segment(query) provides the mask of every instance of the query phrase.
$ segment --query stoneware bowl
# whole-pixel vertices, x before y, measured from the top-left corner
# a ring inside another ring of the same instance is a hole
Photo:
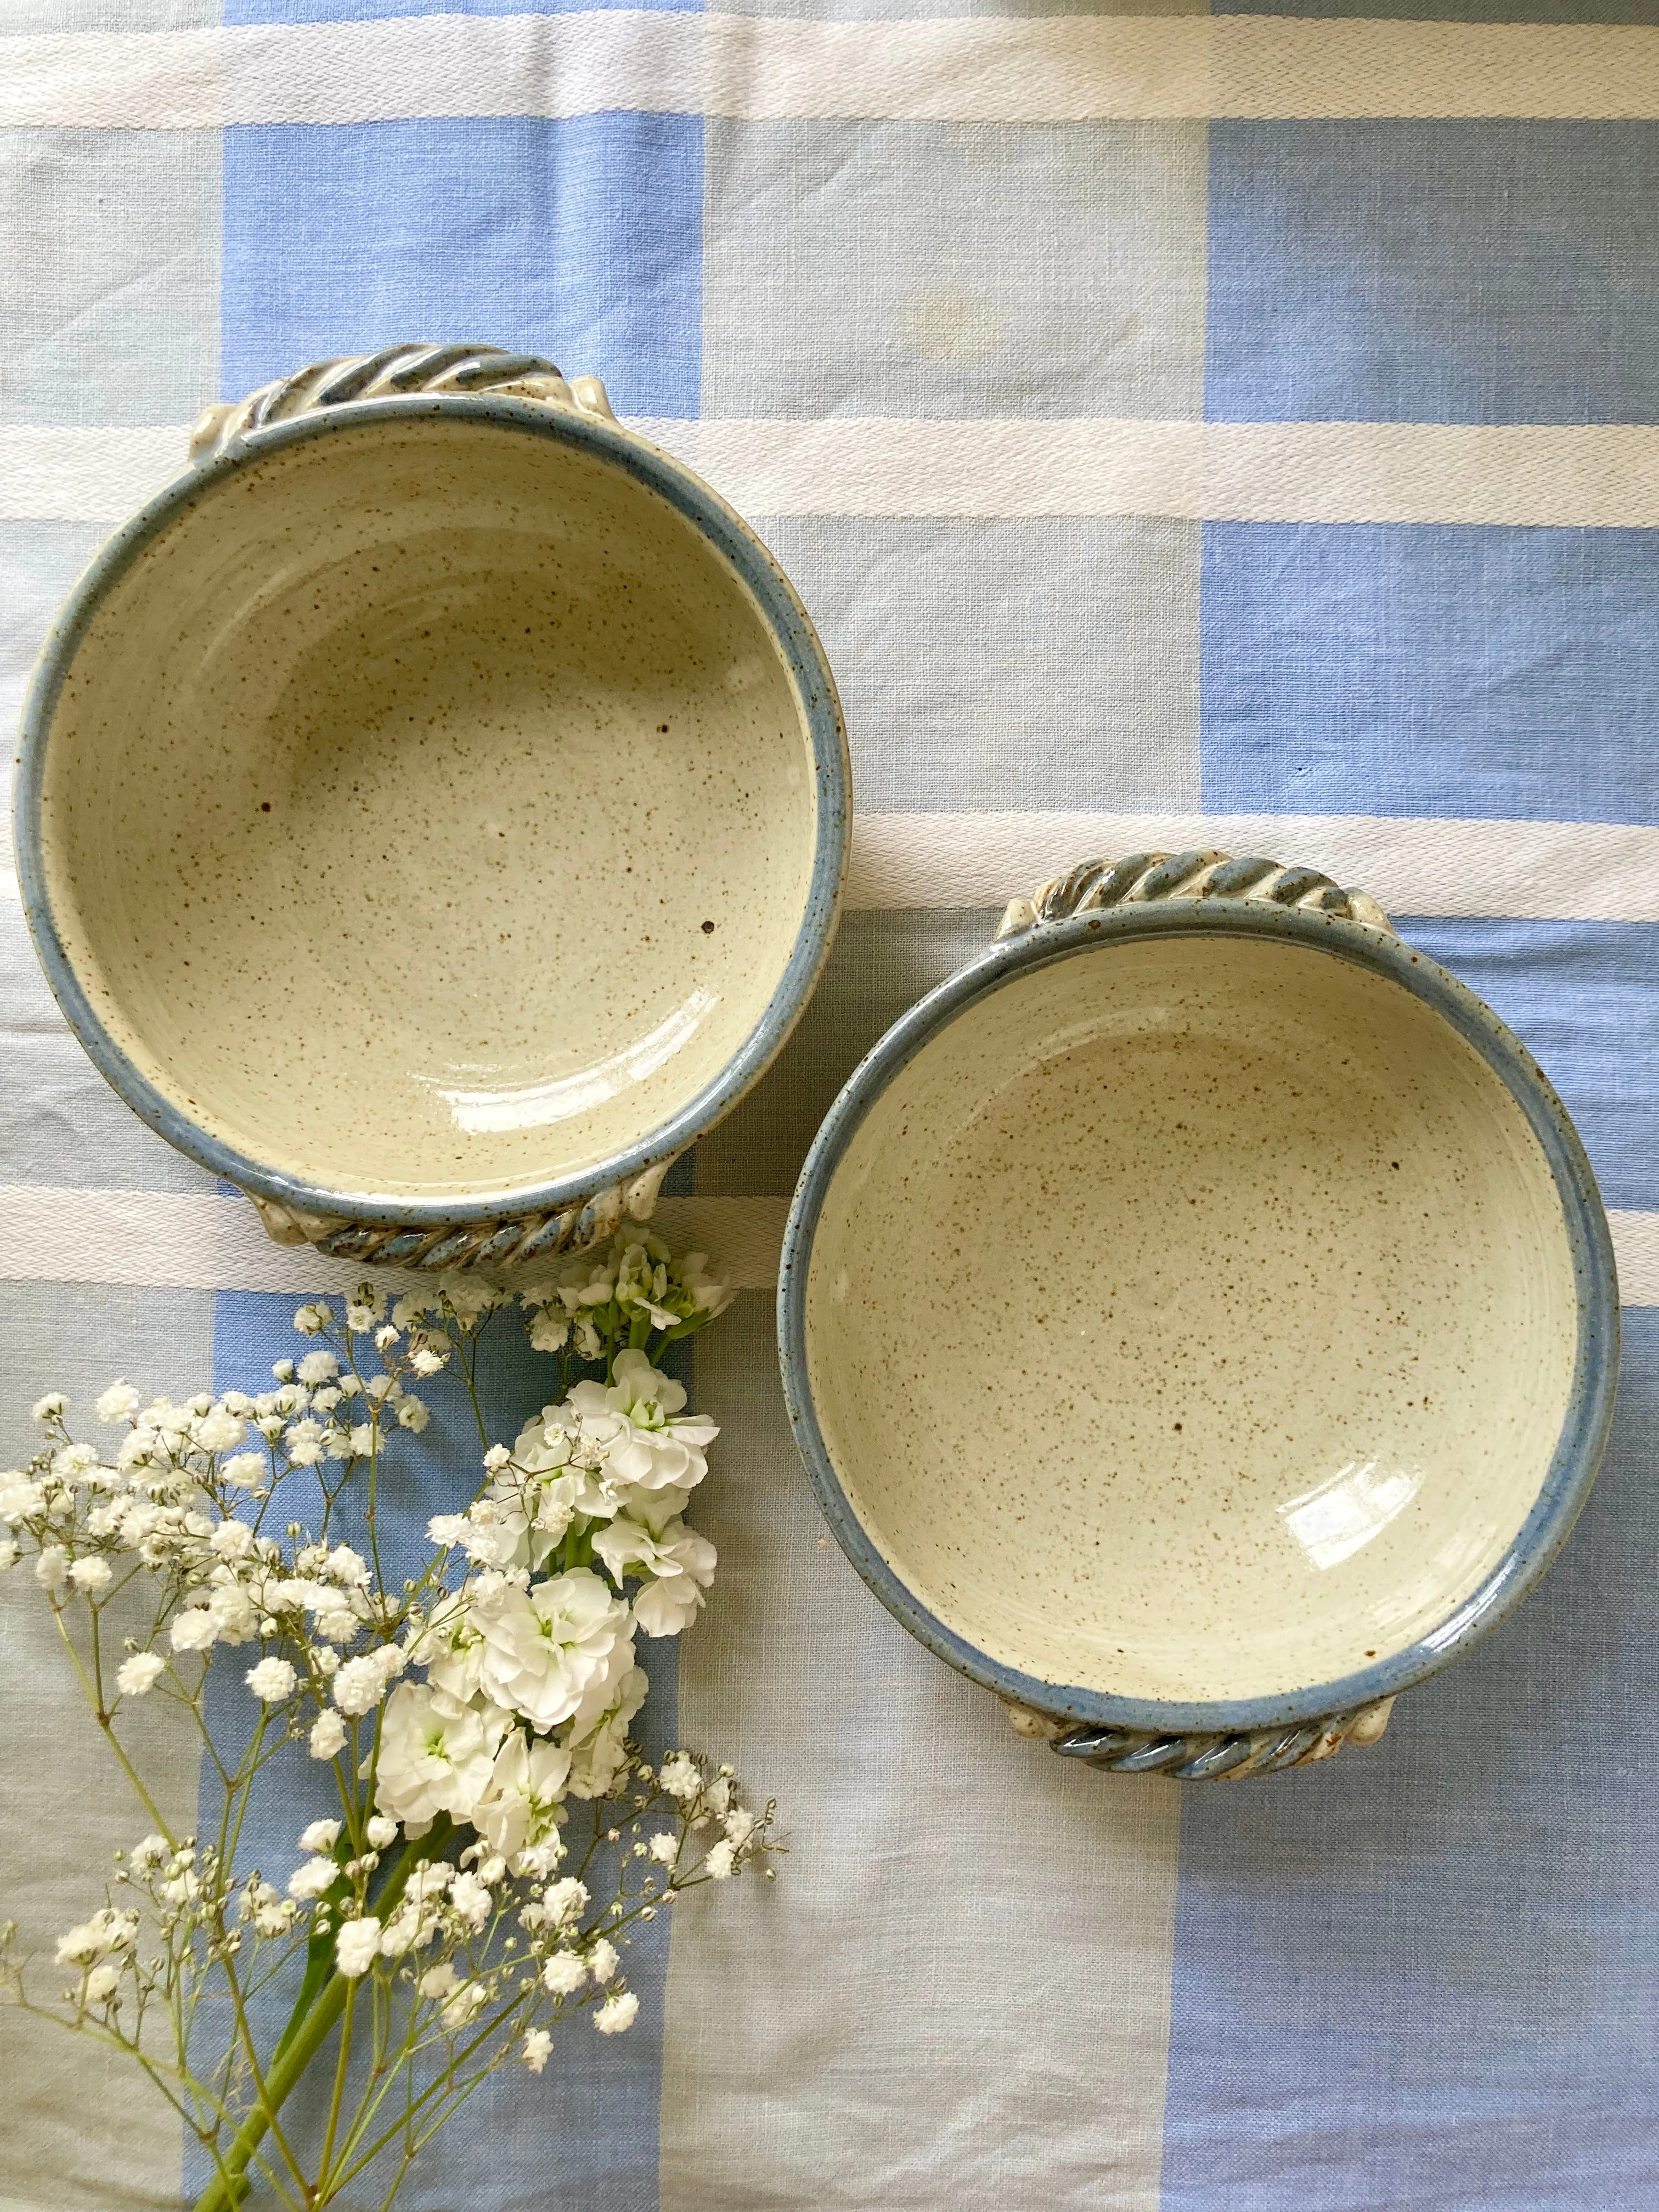
[[[782,1364],[794,1431],[830,1525],[874,1593],[935,1653],[1006,1700],[1017,1727],[1093,1765],[1201,1779],[1293,1766],[1381,1735],[1394,1694],[1457,1657],[1518,1604],[1562,1543],[1594,1478],[1610,1416],[1619,1350],[1617,1296],[1608,1230],[1589,1164],[1558,1098],[1516,1037],[1448,972],[1400,940],[1375,902],[1310,871],[1195,852],[1091,864],[1011,907],[998,944],[901,1019],[860,1067],[832,1108],[804,1169],[787,1231],[780,1296]]]
[[[457,345],[405,347],[310,369],[203,418],[192,467],[118,532],[79,583],[46,643],[24,715],[16,817],[20,874],[33,936],[58,1001],[98,1066],[151,1127],[258,1200],[272,1233],[352,1258],[432,1267],[532,1260],[609,1235],[624,1210],[647,1212],[665,1166],[753,1083],[791,1029],[828,951],[848,842],[848,763],[835,688],[809,619],[774,560],[735,514],[684,467],[616,422],[599,385],[527,356]]]

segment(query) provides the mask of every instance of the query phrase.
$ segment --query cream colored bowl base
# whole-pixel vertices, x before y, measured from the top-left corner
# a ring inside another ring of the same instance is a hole
[[[1577,1323],[1570,1245],[1547,1162],[1504,1085],[1440,1018],[1388,979],[1301,945],[1206,934],[1118,942],[1022,974],[957,1018],[896,1075],[854,1136],[825,1196],[808,1279],[806,1332],[811,1384],[829,1454],[866,1529],[902,1579],[947,1626],[994,1659],[1049,1682],[1146,1700],[1263,1698],[1354,1673],[1431,1632],[1498,1562],[1539,1494],[1569,1402]]]
[[[811,750],[787,671],[738,575],[670,504],[584,447],[437,417],[341,430],[292,445],[208,489],[196,511],[169,524],[94,615],[57,711],[41,805],[49,891],[67,953],[116,1042],[189,1120],[265,1166],[341,1191],[424,1200],[510,1190],[611,1158],[698,1094],[753,1030],[788,963],[807,899],[816,828]]]

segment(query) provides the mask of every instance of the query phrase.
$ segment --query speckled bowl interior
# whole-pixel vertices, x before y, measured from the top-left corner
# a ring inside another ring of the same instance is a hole
[[[91,611],[55,702],[40,777],[40,836],[46,894],[64,956],[108,1038],[184,1121],[268,1171],[341,1194],[433,1202],[521,1189],[613,1159],[714,1083],[765,1016],[804,931],[819,828],[811,732],[775,632],[738,572],[684,513],[590,444],[431,412],[298,437],[209,481],[155,532]]]
[[[835,1477],[878,1554],[936,1621],[997,1665],[1047,1682],[1146,1702],[1262,1699],[1361,1673],[1434,1632],[1504,1557],[1545,1485],[1574,1389],[1578,1298],[1564,1211],[1544,1149],[1504,1082],[1438,1012],[1385,975],[1299,941],[1191,933],[1116,941],[1012,974],[927,1038],[855,1124],[823,1196],[805,1288],[805,1349],[812,1403]]]

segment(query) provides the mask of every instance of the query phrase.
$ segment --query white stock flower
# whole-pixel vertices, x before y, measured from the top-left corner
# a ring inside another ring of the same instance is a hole
[[[703,1602],[703,1592],[712,1581],[718,1558],[713,1545],[676,1518],[658,1528],[627,1515],[622,1515],[594,1535],[593,1547],[619,1581],[629,1568],[640,1569],[651,1578],[634,1599],[635,1618],[644,1632],[655,1638],[679,1633],[696,1615]]]
[[[471,1823],[498,1853],[508,1857],[540,1841],[555,1825],[572,1759],[566,1747],[542,1739],[528,1744],[520,1730],[514,1729],[498,1749],[487,1785],[471,1808]]]
[[[545,2028],[535,2028],[526,2033],[520,2049],[521,2061],[532,2074],[540,2075],[544,2070],[551,2051],[551,2035]]]
[[[132,1654],[123,1662],[117,1673],[116,1686],[118,1692],[124,1696],[142,1697],[152,1690],[166,1670],[166,1662],[159,1654],[145,1651]]]
[[[639,1998],[634,1992],[613,1992],[593,2015],[593,2023],[599,2033],[609,2034],[623,2033],[633,2025],[639,2009]]]
[[[441,1812],[466,1820],[489,1779],[498,1731],[492,1733],[478,1712],[440,1692],[419,1685],[403,1684],[392,1694],[382,1716],[376,1779],[377,1808],[406,1826],[417,1826],[421,1833]]]
[[[568,1403],[580,1419],[584,1435],[602,1455],[605,1474],[611,1481],[653,1492],[670,1486],[688,1489],[702,1480],[707,1470],[706,1449],[719,1433],[715,1424],[701,1416],[676,1419],[687,1400],[682,1385],[653,1367],[646,1352],[630,1348],[617,1355],[611,1387],[590,1381],[580,1382],[569,1393]]]
[[[429,1684],[463,1702],[470,1700],[478,1691],[483,1650],[483,1632],[474,1624],[464,1597],[450,1595],[439,1604],[422,1634],[414,1653],[416,1662],[426,1668]],[[437,1522],[433,1523],[434,1540],[441,1540],[436,1534]]]
[[[108,1588],[113,1578],[112,1570],[103,1558],[94,1555],[76,1559],[69,1570],[69,1578],[73,1586],[83,1594],[94,1597]]]
[[[605,1796],[611,1790],[625,1761],[628,1727],[644,1702],[649,1682],[643,1669],[631,1666],[615,1684],[608,1698],[599,1706],[595,1700],[585,1700],[574,1722],[570,1734],[571,1756],[568,1786],[571,1796],[589,1800]]]
[[[380,1921],[370,1916],[349,1920],[341,1924],[337,1935],[335,1950],[337,1967],[342,1976],[349,1979],[359,1978],[372,1966],[380,1947],[381,1927]]]
[[[291,1696],[296,1686],[297,1679],[295,1669],[289,1661],[276,1656],[266,1656],[245,1674],[245,1682],[254,1695],[264,1703],[280,1703]]]
[[[332,1759],[343,1747],[348,1736],[344,1722],[337,1711],[325,1711],[313,1725],[308,1740],[309,1756],[319,1759]]]
[[[118,1380],[112,1384],[96,1401],[94,1411],[99,1422],[107,1425],[117,1425],[128,1421],[137,1410],[141,1402],[140,1394],[125,1380]]]
[[[590,1569],[578,1568],[536,1584],[527,1593],[509,1586],[477,1613],[486,1641],[480,1669],[483,1687],[495,1701],[522,1714],[539,1731],[544,1731],[573,1715],[588,1692],[607,1683],[632,1663],[629,1608]]]

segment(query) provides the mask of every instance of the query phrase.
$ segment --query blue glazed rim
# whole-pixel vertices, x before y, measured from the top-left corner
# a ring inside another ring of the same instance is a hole
[[[605,420],[572,409],[494,394],[416,395],[339,403],[240,435],[157,493],[106,541],[67,598],[41,647],[23,710],[16,766],[15,836],[19,885],[29,928],[50,987],[72,1030],[105,1079],[150,1127],[204,1167],[246,1190],[293,1208],[368,1223],[442,1227],[565,1207],[677,1155],[728,1111],[765,1070],[788,1036],[815,987],[833,938],[850,836],[850,765],[835,682],[810,617],[776,561],[738,514],[688,470]],[[669,503],[697,527],[745,584],[784,656],[811,744],[817,806],[815,859],[801,926],[782,976],[754,1028],[719,1075],[668,1120],[613,1158],[549,1181],[466,1199],[427,1200],[327,1188],[275,1170],[207,1132],[161,1091],[114,1041],[93,1007],[61,941],[47,894],[40,845],[41,789],[52,722],[65,678],[89,621],[112,588],[162,531],[208,499],[241,469],[289,446],[382,423],[445,416],[513,434],[528,434],[596,451]]]
[[[1608,1226],[1591,1167],[1564,1107],[1533,1058],[1490,1009],[1437,962],[1397,939],[1333,915],[1246,901],[1194,900],[1126,906],[1043,925],[992,948],[920,1001],[884,1035],[848,1079],[823,1121],[800,1175],[784,1236],[777,1300],[780,1347],[787,1409],[809,1477],[832,1530],[862,1579],[899,1621],[940,1659],[999,1696],[1079,1723],[1161,1734],[1247,1732],[1310,1722],[1390,1696],[1437,1673],[1508,1617],[1553,1563],[1595,1482],[1612,1417],[1620,1350],[1616,1273]],[[1560,1437],[1540,1495],[1508,1552],[1468,1597],[1422,1639],[1374,1665],[1338,1679],[1264,1698],[1195,1702],[1134,1699],[1045,1680],[992,1658],[941,1621],[902,1582],[859,1520],[834,1468],[813,1406],[805,1353],[805,1303],[813,1239],[830,1185],[853,1137],[891,1080],[955,1018],[1024,975],[1126,941],[1193,933],[1272,939],[1308,945],[1393,979],[1447,1020],[1504,1080],[1546,1153],[1563,1209],[1578,1295],[1578,1330],[1572,1389]]]

